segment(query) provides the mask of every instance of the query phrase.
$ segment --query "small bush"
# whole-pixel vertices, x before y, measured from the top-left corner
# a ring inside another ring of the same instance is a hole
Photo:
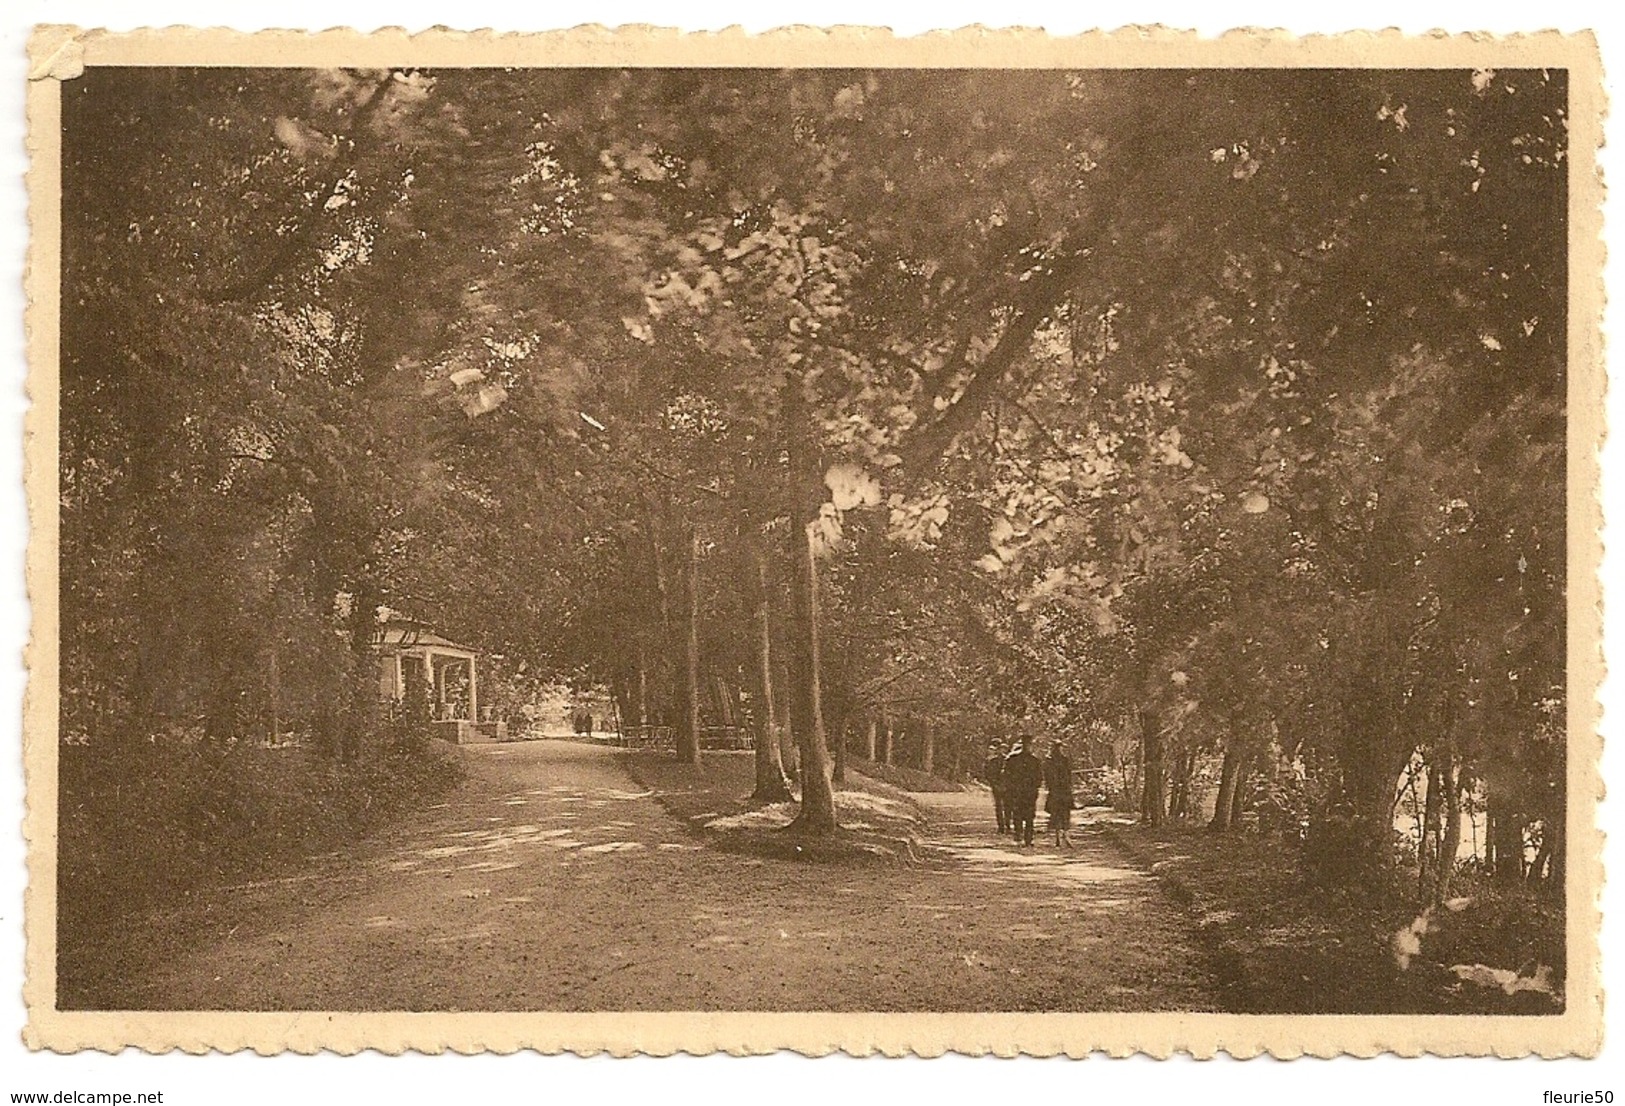
[[[59,763],[59,914],[66,927],[77,921],[119,916],[182,891],[252,875],[275,864],[354,841],[397,812],[444,796],[459,780],[462,768],[449,748],[394,749],[343,765],[304,749],[160,741],[113,750],[65,744]]]
[[[1565,974],[1565,911],[1561,897],[1541,893],[1542,889],[1523,885],[1505,886],[1487,878],[1459,873],[1452,893],[1465,901],[1461,910],[1440,912],[1438,923],[1423,940],[1423,953],[1445,965],[1476,964],[1528,973],[1538,966],[1551,968],[1560,986]]]
[[[1308,820],[1302,832],[1301,850],[1305,872],[1311,883],[1324,889],[1361,890],[1390,892],[1398,870],[1393,853],[1398,838],[1390,828],[1372,825],[1342,808],[1333,808]],[[1387,841],[1377,841],[1386,835]]]

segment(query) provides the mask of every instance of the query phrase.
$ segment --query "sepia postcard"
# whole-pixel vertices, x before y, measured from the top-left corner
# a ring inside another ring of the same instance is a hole
[[[30,42],[27,803],[27,1045],[40,1050],[915,1054],[1594,1055],[1601,1045],[1598,448],[1602,439],[1601,67],[1591,36],[1184,34],[1147,28],[1069,37],[974,29],[909,38],[862,27],[706,34],[598,26],[547,34],[39,29]]]

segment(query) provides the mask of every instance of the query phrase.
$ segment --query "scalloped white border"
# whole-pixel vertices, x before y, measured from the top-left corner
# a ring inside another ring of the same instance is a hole
[[[299,1052],[569,1052],[577,1054],[769,1053],[1069,1055],[1338,1055],[1594,1055],[1601,1044],[1602,1004],[1598,941],[1602,838],[1589,795],[1601,800],[1597,692],[1601,679],[1599,447],[1603,436],[1601,181],[1595,164],[1604,108],[1597,43],[1590,35],[1406,35],[1395,30],[1298,37],[1281,31],[1236,30],[1217,37],[1139,26],[1062,38],[1031,30],[964,29],[900,38],[883,29],[790,27],[750,36],[739,29],[690,33],[645,26],[528,33],[381,30],[370,33],[167,28],[115,34],[47,25],[30,42],[28,90],[31,230],[27,285],[30,410],[25,429],[27,487],[32,527],[27,572],[34,617],[24,735],[30,882],[26,897],[28,1046],[34,1049]],[[68,1013],[54,1010],[57,639],[56,421],[60,102],[56,87],[92,64],[342,65],[770,65],[1050,67],[1300,66],[1399,67],[1568,67],[1571,71],[1569,578],[1570,781],[1569,1010],[1553,1018],[1059,1014],[776,1014],[750,1013],[435,1014]]]

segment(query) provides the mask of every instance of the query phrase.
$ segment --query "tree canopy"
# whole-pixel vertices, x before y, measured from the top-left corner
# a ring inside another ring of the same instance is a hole
[[[345,755],[360,755],[376,722],[366,657],[380,608],[412,613],[530,673],[610,685],[627,725],[674,725],[681,754],[697,759],[702,729],[753,717],[761,748],[784,717],[799,746],[804,829],[833,828],[830,777],[867,725],[905,733],[928,769],[964,770],[989,734],[1041,730],[1134,777],[1144,818],[1195,817],[1190,781],[1203,757],[1223,766],[1213,824],[1274,802],[1303,833],[1332,833],[1348,866],[1387,861],[1397,780],[1420,762],[1456,803],[1488,795],[1505,869],[1525,873],[1525,843],[1563,823],[1567,75],[1550,71],[94,70],[64,86],[63,677],[66,728],[109,742],[179,722],[228,736],[261,699],[266,656],[280,657],[280,690]]]

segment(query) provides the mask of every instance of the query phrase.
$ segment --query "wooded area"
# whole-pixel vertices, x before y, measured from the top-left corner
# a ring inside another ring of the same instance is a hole
[[[696,764],[705,725],[753,726],[759,799],[786,798],[794,769],[804,834],[835,832],[834,788],[848,755],[964,777],[991,735],[1049,734],[1131,796],[1141,819],[1271,835],[1329,886],[1403,880],[1424,904],[1449,899],[1465,824],[1486,826],[1483,875],[1561,892],[1565,801],[1566,75],[1560,71],[916,71],[94,69],[64,86],[61,488],[62,734],[96,762],[64,803],[89,803],[156,744],[305,735],[340,775],[413,742],[380,702],[372,658],[379,608],[405,611],[495,658],[481,698],[514,704],[549,679],[610,687],[625,726],[675,726],[678,756]],[[1395,832],[1403,803],[1416,809],[1414,834]]]

